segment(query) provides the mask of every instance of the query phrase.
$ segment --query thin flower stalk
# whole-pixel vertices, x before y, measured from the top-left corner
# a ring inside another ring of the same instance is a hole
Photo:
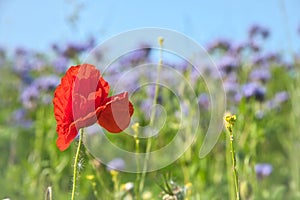
[[[82,141],[83,133],[83,128],[82,130],[81,128],[80,133],[77,149],[74,161],[73,178],[72,192],[71,199],[72,200],[76,199],[75,198],[76,185],[77,179],[77,174],[78,174],[77,170],[79,158],[80,150]]]
[[[156,80],[155,91],[152,105],[158,104],[157,103],[159,89],[159,86],[160,74],[163,62],[162,59],[162,51],[164,39],[163,37],[159,37],[158,40],[160,47],[160,56],[158,65],[157,70],[157,78]],[[146,150],[146,154],[144,163],[144,167],[142,173],[141,181],[139,187],[139,193],[141,193],[143,189],[145,180],[145,178],[148,166],[147,165],[149,158],[149,154],[151,150],[152,142],[152,138],[149,138],[147,141]],[[154,118],[156,114],[155,108],[151,113],[150,117],[150,121],[149,126],[151,127],[154,121]]]
[[[240,199],[239,188],[239,184],[238,175],[236,158],[234,145],[233,143],[234,139],[233,132],[233,127],[236,120],[236,115],[226,115],[225,118],[226,128],[229,133],[229,138],[230,150],[232,165],[233,176],[235,192],[235,199],[238,200]]]

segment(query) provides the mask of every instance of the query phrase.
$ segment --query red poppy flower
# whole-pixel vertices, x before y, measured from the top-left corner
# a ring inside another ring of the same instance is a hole
[[[97,122],[104,128],[110,132],[117,133],[122,131],[127,128],[130,122],[130,118],[134,111],[132,104],[128,99],[128,93],[126,92],[114,96],[108,97],[110,86],[102,77],[100,71],[96,69],[93,65],[87,64],[81,64],[83,65],[73,66],[67,71],[65,76],[61,80],[61,84],[56,88],[53,101],[54,107],[54,112],[57,123],[57,131],[58,135],[57,144],[58,148],[62,151],[68,148],[68,147],[77,135],[79,129],[89,126]]]

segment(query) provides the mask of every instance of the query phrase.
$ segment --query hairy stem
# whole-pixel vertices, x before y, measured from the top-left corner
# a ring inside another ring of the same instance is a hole
[[[74,200],[75,198],[76,183],[77,179],[77,170],[79,158],[80,150],[82,141],[83,133],[83,129],[81,129],[80,132],[79,140],[76,153],[74,161],[73,178],[72,193],[71,200]]]

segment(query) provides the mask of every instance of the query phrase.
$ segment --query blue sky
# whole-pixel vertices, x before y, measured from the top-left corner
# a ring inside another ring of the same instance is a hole
[[[98,42],[99,42],[121,32],[136,28],[147,27],[159,27],[172,29],[184,33],[197,41],[202,45],[214,39],[222,37],[229,38],[237,41],[241,41],[247,37],[247,31],[250,25],[258,23],[270,28],[271,32],[271,37],[266,46],[269,48],[285,52],[290,51],[299,51],[300,36],[297,32],[300,25],[300,16],[299,12],[300,4],[300,0],[265,0],[261,1],[247,0],[226,0],[162,1],[157,0],[147,1],[133,0],[123,1],[61,0],[44,1],[34,0],[0,0],[0,46],[10,49],[21,46],[33,49],[44,50],[48,49],[52,43],[64,43],[68,41],[78,41],[83,40],[89,36],[95,36]],[[74,27],[68,22],[68,18],[77,13],[79,17]]]

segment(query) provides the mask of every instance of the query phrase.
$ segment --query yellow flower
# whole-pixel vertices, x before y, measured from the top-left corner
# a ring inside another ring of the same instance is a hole
[[[233,115],[229,113],[227,113],[224,118],[225,124],[226,129],[231,132],[232,132],[232,128],[237,118],[236,115]]]

